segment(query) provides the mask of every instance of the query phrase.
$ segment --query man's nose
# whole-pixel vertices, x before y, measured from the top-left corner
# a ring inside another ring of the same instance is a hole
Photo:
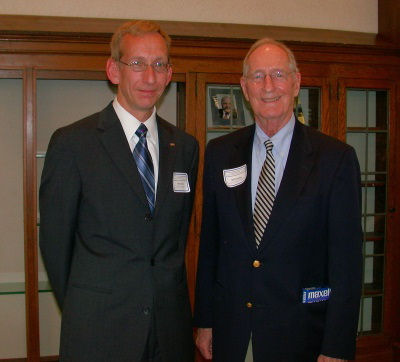
[[[143,76],[145,81],[149,83],[154,83],[156,79],[156,76],[155,71],[151,65],[147,65],[147,67],[143,72]]]
[[[275,86],[275,84],[270,74],[266,74],[264,80],[263,84],[263,88],[267,90],[273,89]]]

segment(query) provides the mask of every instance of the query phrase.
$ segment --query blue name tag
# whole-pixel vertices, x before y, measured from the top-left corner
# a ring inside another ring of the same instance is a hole
[[[312,303],[324,301],[328,300],[330,296],[331,290],[331,288],[327,287],[323,288],[304,288],[303,291],[302,304],[308,303]]]

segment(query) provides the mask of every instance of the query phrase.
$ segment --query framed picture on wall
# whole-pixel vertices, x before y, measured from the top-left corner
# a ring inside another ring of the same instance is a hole
[[[242,92],[240,86],[232,85],[225,86],[223,85],[209,85],[207,95],[207,123],[209,128],[239,128],[252,123],[252,117],[245,107]]]

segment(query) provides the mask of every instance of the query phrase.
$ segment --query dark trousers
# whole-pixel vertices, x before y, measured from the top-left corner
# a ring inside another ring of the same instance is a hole
[[[142,357],[141,362],[163,362],[160,349],[159,350],[159,345],[157,340],[155,324],[154,315],[153,316],[152,327],[150,328],[145,349]]]

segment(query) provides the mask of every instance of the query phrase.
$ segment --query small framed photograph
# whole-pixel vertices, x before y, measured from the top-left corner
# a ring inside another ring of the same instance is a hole
[[[239,128],[249,124],[253,123],[251,115],[245,107],[242,92],[240,86],[234,85],[209,85],[207,88],[207,122],[208,128]]]

